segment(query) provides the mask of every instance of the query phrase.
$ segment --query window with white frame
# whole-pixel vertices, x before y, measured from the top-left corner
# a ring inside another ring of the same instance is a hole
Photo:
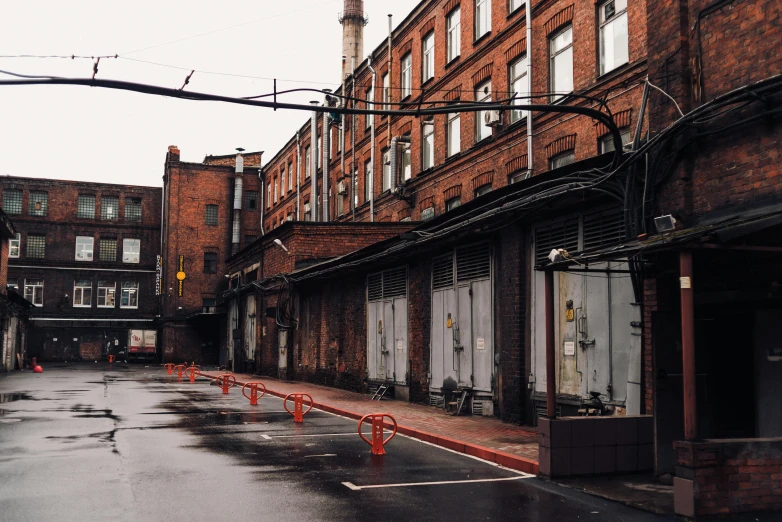
[[[293,171],[293,166],[292,162],[288,164],[288,192],[292,191],[293,185],[293,174],[292,169]]]
[[[461,46],[460,8],[456,8],[447,16],[447,25],[446,29],[447,33],[447,62],[450,62],[460,56]]]
[[[492,128],[485,124],[485,116],[488,111],[481,111],[476,113],[475,121],[476,125],[475,135],[476,137],[475,141],[478,142],[492,135]],[[488,103],[492,102],[491,91],[491,81],[486,81],[478,86],[475,91],[475,98],[477,102]]]
[[[447,116],[446,136],[447,140],[447,156],[450,157],[460,152],[461,137],[460,134],[460,113],[456,112],[457,113],[449,113]]]
[[[374,86],[371,86],[366,92],[366,98],[367,102],[366,105],[368,110],[374,110]],[[365,116],[365,128],[370,129],[372,124],[374,120],[374,115],[373,114]]]
[[[598,152],[602,154],[615,151],[615,147],[613,139],[613,135],[610,133],[599,138],[598,143]],[[624,149],[631,141],[631,132],[629,128],[620,129],[621,140]]]
[[[76,241],[75,260],[80,261],[93,261],[94,242],[94,238],[85,236],[77,236]]]
[[[121,291],[120,308],[138,308],[139,286],[139,282],[123,281],[121,284]]]
[[[274,201],[275,205],[278,201],[279,185],[279,178],[275,177],[274,180]]]
[[[97,290],[98,294],[97,301],[97,307],[102,308],[115,308],[115,300],[116,282],[100,281],[99,280]]]
[[[446,201],[445,203],[446,211],[449,211],[458,207],[461,206],[461,198],[457,196]]]
[[[383,167],[383,191],[391,190],[391,177],[390,154],[390,150],[385,150],[382,155]]]
[[[43,291],[44,283],[43,279],[25,279],[24,286],[24,298],[37,307],[43,306]]]
[[[322,144],[322,139],[320,134],[318,134],[317,141],[317,167],[318,169],[322,168],[322,159],[323,155]]]
[[[309,201],[308,201],[304,203],[304,221],[310,221],[311,219],[311,206]]]
[[[522,0],[508,0],[508,12],[509,14],[513,13],[517,10],[523,5],[524,5],[524,1]]]
[[[432,31],[427,34],[423,39],[422,44],[422,83],[426,82],[434,77],[435,62],[434,45],[434,32]]]
[[[510,92],[511,96],[515,96],[518,98],[512,104],[519,105],[530,104],[529,100],[522,97],[529,95],[529,89],[527,71],[528,73],[527,61],[526,56],[522,56],[509,65],[509,78]],[[517,110],[510,110],[510,124],[527,117],[527,111]]]
[[[434,217],[435,213],[434,206],[430,206],[421,210],[421,221],[425,221],[430,219]]]
[[[426,170],[432,168],[434,165],[434,126],[433,119],[424,120],[422,127],[422,148],[421,152],[422,156],[422,170]]]
[[[382,78],[382,101],[384,105],[384,110],[390,110],[390,103],[391,99],[390,92],[390,79],[388,73],[385,73]]]
[[[272,184],[268,182],[267,187],[267,208],[271,208],[272,202],[272,191],[271,193],[272,188]]]
[[[16,232],[15,238],[9,240],[9,258],[20,258],[20,240],[21,234]]]
[[[280,188],[281,192],[280,193],[281,198],[284,197],[286,185],[286,174],[285,167],[283,166],[280,171],[281,181]]]
[[[409,143],[410,137],[410,133],[403,134],[407,139],[408,143],[402,143],[401,167],[403,176],[404,181],[411,179],[412,174],[411,163],[411,143]]]
[[[474,197],[477,198],[488,193],[492,190],[492,186],[491,184],[487,184],[480,187],[475,190]]]
[[[309,178],[311,175],[311,147],[308,145],[305,149],[305,178]]]
[[[371,185],[372,167],[371,160],[367,160],[364,164],[364,201],[369,202],[372,196],[371,191]]]
[[[92,289],[92,282],[89,280],[74,280],[73,307],[91,307]]]
[[[408,53],[401,59],[401,98],[404,99],[412,94],[412,53]]]
[[[574,150],[568,150],[551,157],[549,160],[549,166],[550,170],[552,170],[569,165],[575,162],[575,157]]]
[[[573,59],[572,36],[572,26],[568,26],[551,37],[549,41],[550,47],[550,77],[551,91],[555,93],[552,97],[552,102],[556,102],[566,94],[573,91]]]
[[[491,31],[491,0],[476,0],[475,7],[475,40],[477,40],[486,34]]]
[[[627,0],[609,0],[599,6],[600,40],[600,75],[605,74],[629,61],[628,40]]]
[[[140,263],[140,239],[127,239],[123,239],[123,263]]]

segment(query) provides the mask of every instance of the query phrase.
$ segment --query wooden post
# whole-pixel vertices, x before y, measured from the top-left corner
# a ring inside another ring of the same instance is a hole
[[[688,251],[680,251],[680,285],[682,346],[683,368],[683,399],[684,421],[684,433],[686,442],[697,440],[696,380],[695,354],[694,317],[693,284],[693,266],[692,253]]]
[[[554,275],[553,271],[547,270],[545,273],[545,324],[546,356],[546,375],[547,379],[546,388],[547,414],[548,418],[556,418],[556,403],[555,344],[554,311],[554,283],[553,279]]]

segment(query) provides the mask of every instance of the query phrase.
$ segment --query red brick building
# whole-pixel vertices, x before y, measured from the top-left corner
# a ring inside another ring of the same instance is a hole
[[[7,288],[8,274],[8,264],[11,241],[16,239],[17,235],[16,229],[6,214],[0,210],[0,333],[2,337],[0,343],[0,372],[5,372],[17,369],[22,369],[26,358],[27,327],[29,314],[32,305],[17,293]]]
[[[160,245],[160,189],[141,187],[30,178],[4,177],[2,181],[3,209],[16,223],[16,237],[10,240],[9,263],[7,286],[35,305],[31,312],[27,356],[47,360],[99,359],[110,352],[120,355],[127,353],[129,331],[133,329],[155,331],[158,309],[155,291],[155,267]]]

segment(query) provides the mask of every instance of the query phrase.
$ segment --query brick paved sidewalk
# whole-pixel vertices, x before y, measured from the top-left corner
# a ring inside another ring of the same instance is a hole
[[[372,401],[366,395],[329,387],[294,381],[286,381],[254,375],[234,374],[239,384],[252,381],[262,381],[267,387],[267,393],[283,397],[290,393],[309,393],[312,397],[316,408],[354,418],[380,411],[393,415],[397,421],[400,433],[489,460],[522,471],[537,474],[538,448],[537,429],[504,423],[494,418],[463,416],[454,417],[437,408],[391,400],[382,402]],[[214,379],[221,372],[205,371],[201,374]]]

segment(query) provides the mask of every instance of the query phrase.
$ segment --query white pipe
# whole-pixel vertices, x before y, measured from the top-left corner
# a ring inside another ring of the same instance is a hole
[[[355,164],[355,140],[356,132],[355,128],[356,124],[356,115],[352,113],[351,118],[351,180],[352,180],[350,197],[353,210],[353,221],[355,221],[356,200],[357,178]],[[357,98],[355,88],[355,57],[351,57],[352,83],[351,95],[354,99]],[[351,105],[355,107],[355,101],[353,101]]]
[[[346,177],[345,170],[345,123],[347,115],[341,115],[340,120],[340,134],[339,138],[340,142],[340,161],[341,175],[343,179],[343,184]],[[342,97],[341,100],[341,105],[343,108],[347,107],[345,78],[343,74],[341,90]],[[341,215],[344,207],[337,210],[337,215]],[[343,55],[343,64],[346,59]]]
[[[388,102],[391,103],[393,90],[391,88],[393,75],[392,74],[392,52],[391,54],[392,46],[392,14],[388,14],[388,40],[387,44],[388,62],[388,82],[389,86],[388,95]],[[388,142],[389,148],[391,143],[391,116],[389,115],[387,120]]]
[[[260,205],[261,213],[260,222],[261,236],[265,235],[264,227],[265,209],[265,182],[264,178],[263,167],[259,167],[260,193]]]
[[[532,26],[531,2],[527,0],[525,11],[527,58],[527,70],[528,94],[532,94]],[[532,111],[527,111],[527,144],[528,166],[528,171],[530,178],[533,172],[533,118]]]
[[[237,153],[235,165],[234,192],[232,235],[232,254],[235,254],[240,248],[241,221],[241,215],[243,191],[243,158],[241,153]]]
[[[322,206],[323,221],[326,222],[330,221],[329,192],[330,192],[329,183],[330,144],[330,134],[329,115],[323,112],[323,129],[322,134],[323,138],[322,146],[323,150],[322,155],[323,170],[322,181],[323,205]],[[327,92],[324,104],[328,108],[330,96],[329,97],[330,90],[324,88],[324,92]]]
[[[311,217],[312,221],[319,221],[318,210],[319,206],[317,196],[317,159],[318,155],[317,126],[317,122],[318,112],[313,110],[311,120],[311,134],[310,139],[311,143],[310,147],[311,151],[310,164],[311,173],[310,177],[311,187]],[[319,105],[319,101],[312,101],[311,105]]]
[[[374,182],[375,174],[374,170],[375,164],[375,115],[371,115],[370,118],[371,139],[370,160],[370,166],[371,164],[369,183],[370,218],[370,222],[374,222]],[[374,99],[376,95],[376,72],[372,65],[372,57],[371,54],[368,58],[368,64],[367,66],[372,75],[372,87],[371,91],[372,95],[372,109],[375,109]]]
[[[296,220],[299,221],[301,220],[300,212],[301,202],[300,186],[301,184],[301,151],[300,134],[298,130],[296,133],[296,163],[297,161],[296,170]]]

